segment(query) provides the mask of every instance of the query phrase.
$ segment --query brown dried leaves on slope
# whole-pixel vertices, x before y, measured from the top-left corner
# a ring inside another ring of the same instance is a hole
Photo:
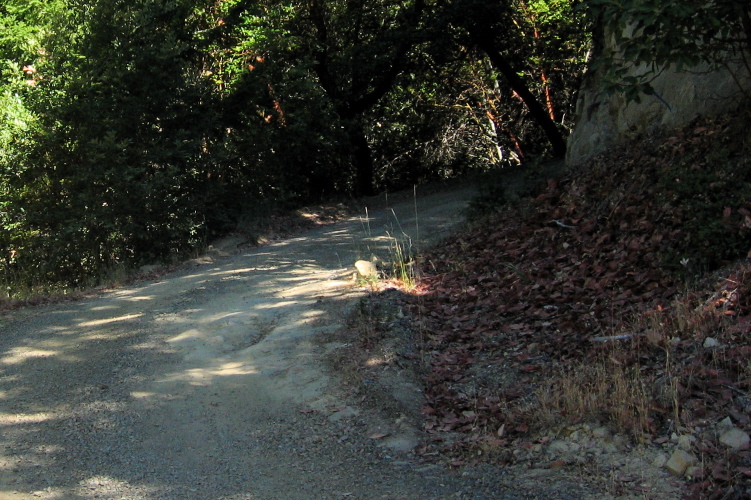
[[[751,373],[747,359],[751,330],[748,267],[740,262],[711,277],[690,294],[684,280],[695,262],[723,262],[717,234],[727,234],[727,246],[746,244],[751,223],[751,206],[746,198],[731,193],[747,180],[748,162],[731,153],[721,157],[735,165],[720,170],[709,158],[719,149],[745,152],[745,144],[738,144],[733,120],[700,121],[671,137],[634,144],[598,158],[558,182],[549,182],[546,190],[536,198],[500,212],[479,226],[435,249],[423,259],[426,272],[412,306],[421,319],[432,361],[426,380],[426,430],[458,451],[488,441],[501,448],[520,443],[539,423],[540,389],[554,387],[562,377],[600,362],[632,371],[647,400],[642,408],[631,408],[633,419],[619,422],[643,440],[656,440],[679,428],[697,429],[730,414],[736,425],[748,430],[751,399],[746,399]],[[667,377],[674,397],[660,397]],[[705,337],[711,337],[722,350],[704,348]],[[700,184],[695,197],[683,187],[692,182]],[[593,416],[565,414],[559,416],[570,421]],[[598,418],[613,420],[604,410]]]

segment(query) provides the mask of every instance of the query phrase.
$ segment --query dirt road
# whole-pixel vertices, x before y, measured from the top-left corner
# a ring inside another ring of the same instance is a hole
[[[388,209],[310,231],[293,238],[220,258],[207,257],[174,274],[75,302],[18,311],[0,319],[0,498],[214,499],[459,498],[528,498],[533,492],[518,492],[502,471],[491,469],[454,472],[422,461],[409,452],[420,438],[413,422],[387,420],[357,406],[337,380],[323,368],[322,355],[338,346],[314,341],[323,333],[339,329],[360,292],[352,286],[352,263],[373,253],[385,254],[386,234],[411,233],[416,242],[443,237],[458,222],[471,190],[427,196],[417,201],[418,237],[413,200]]]

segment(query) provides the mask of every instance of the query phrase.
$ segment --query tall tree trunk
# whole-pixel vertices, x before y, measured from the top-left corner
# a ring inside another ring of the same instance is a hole
[[[483,28],[472,24],[468,28],[473,41],[478,47],[486,53],[493,65],[504,77],[512,88],[524,103],[534,120],[539,124],[546,136],[552,148],[554,156],[560,158],[566,157],[566,141],[555,123],[551,118],[548,112],[543,106],[518,74],[496,47],[491,34],[485,33]]]
[[[543,64],[540,64],[540,77],[543,84],[543,89],[545,96],[546,103],[550,117],[554,121],[556,120],[555,105],[554,107],[549,80]],[[535,26],[533,31],[533,35],[535,40],[536,51],[539,52],[539,56],[542,58],[542,50],[540,49],[541,41],[541,36],[537,27]],[[534,23],[534,19],[532,19],[533,25]]]
[[[356,196],[371,196],[375,194],[374,183],[374,165],[372,156],[363,125],[358,118],[354,118],[350,127],[349,134],[350,142],[353,148],[352,153],[355,165],[356,172],[355,183],[355,192]]]
[[[741,22],[742,26],[745,36],[745,42],[746,46],[745,49],[751,51],[751,17],[750,13],[751,9],[748,7],[741,7]]]
[[[402,9],[404,16],[403,25],[397,29],[404,32],[402,37],[387,54],[390,64],[375,71],[367,67],[352,66],[345,74],[337,73],[332,67],[331,40],[330,27],[327,23],[326,1],[318,0],[309,0],[308,11],[314,27],[317,44],[313,54],[315,61],[313,68],[323,89],[331,100],[338,116],[347,124],[349,141],[355,165],[355,191],[358,196],[366,196],[374,194],[374,163],[363,125],[363,114],[377,104],[379,100],[393,88],[397,78],[407,65],[408,59],[407,55],[416,41],[411,35],[417,26],[425,6],[424,0],[415,0],[410,7],[405,5]],[[362,4],[351,3],[347,5],[348,9],[362,10]],[[359,29],[353,25],[354,33],[359,36]]]

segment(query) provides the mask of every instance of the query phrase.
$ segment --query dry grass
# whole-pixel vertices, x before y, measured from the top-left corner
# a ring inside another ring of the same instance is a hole
[[[584,422],[609,422],[617,429],[627,431],[636,435],[642,435],[649,430],[650,421],[648,416],[650,403],[650,398],[644,381],[640,376],[638,368],[626,368],[612,361],[602,361],[592,365],[583,364],[565,371],[561,370],[542,384],[537,393],[538,406],[533,415],[536,424],[543,427],[552,426],[565,422],[570,424]]]
[[[711,298],[697,305],[690,294],[685,294],[669,307],[638,316],[628,328],[624,328],[611,337],[602,339],[604,344],[600,348],[594,347],[590,359],[553,371],[541,384],[537,392],[537,407],[532,413],[533,420],[541,427],[564,422],[608,422],[616,432],[629,433],[641,441],[656,433],[657,420],[661,420],[663,430],[666,424],[676,432],[692,418],[683,405],[701,373],[736,375],[737,385],[748,387],[751,382],[751,360],[728,359],[725,349],[706,348],[704,342],[710,339],[728,346],[732,340],[727,332],[728,317],[714,306]]]
[[[394,237],[389,235],[391,241],[389,251],[389,277],[397,283],[403,289],[409,291],[415,288],[418,283],[419,277],[419,269],[411,238],[404,233],[401,238]]]

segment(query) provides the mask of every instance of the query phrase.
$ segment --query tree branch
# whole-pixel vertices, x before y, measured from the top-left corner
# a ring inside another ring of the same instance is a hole
[[[556,124],[525,83],[496,47],[493,39],[475,25],[467,26],[474,43],[487,54],[493,65],[502,74],[516,94],[520,97],[536,122],[540,125],[549,141],[553,150],[553,155],[560,158],[565,157],[566,149],[566,141],[559,130]]]

